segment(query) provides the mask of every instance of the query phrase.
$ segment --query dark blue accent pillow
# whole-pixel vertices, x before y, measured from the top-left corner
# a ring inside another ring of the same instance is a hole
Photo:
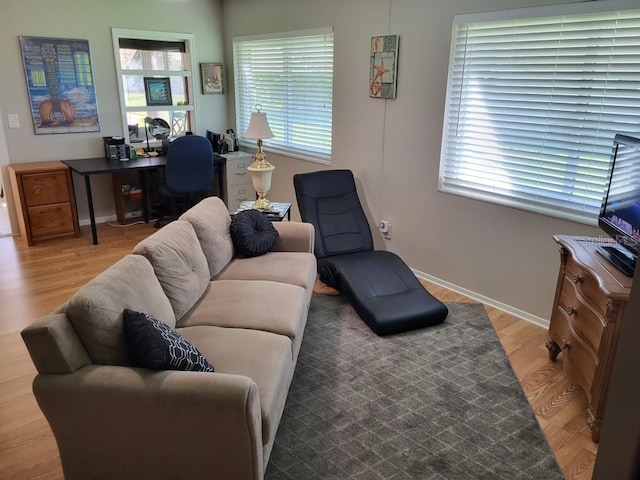
[[[246,257],[253,257],[263,255],[271,250],[278,236],[278,232],[266,215],[257,210],[249,209],[235,214],[231,222],[230,229],[231,237],[236,251]]]
[[[189,342],[176,331],[167,325],[146,314],[124,309],[124,329],[126,342],[135,366],[157,370],[173,370],[190,371],[213,372],[214,368],[204,356]]]

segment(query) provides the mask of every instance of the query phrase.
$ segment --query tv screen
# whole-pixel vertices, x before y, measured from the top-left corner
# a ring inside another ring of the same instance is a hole
[[[609,173],[609,182],[598,219],[599,226],[609,235],[616,240],[618,246],[613,245],[599,247],[598,251],[628,276],[633,276],[637,256],[640,246],[640,139],[618,134],[614,137],[612,162]]]

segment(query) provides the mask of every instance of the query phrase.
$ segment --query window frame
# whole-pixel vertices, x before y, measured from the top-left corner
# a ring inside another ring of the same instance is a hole
[[[240,76],[238,72],[240,59],[236,56],[236,44],[240,42],[249,42],[253,41],[287,39],[312,36],[331,35],[332,39],[331,54],[331,109],[330,118],[331,124],[329,138],[331,145],[328,153],[322,153],[294,146],[287,140],[288,145],[275,144],[267,138],[263,142],[263,150],[303,160],[330,166],[333,149],[333,127],[335,63],[335,38],[333,26],[306,30],[254,35],[237,36],[232,39],[234,82],[235,119],[239,142],[242,147],[256,148],[255,140],[245,138],[240,115],[244,113],[246,119],[250,118],[250,115],[256,105],[246,106],[246,112],[242,112],[240,107],[244,102],[240,98],[242,86]],[[269,110],[267,101],[257,99],[256,104],[262,105],[262,111],[267,114],[273,131],[273,117],[269,118]],[[290,130],[291,124],[283,122],[283,130]]]
[[[127,112],[141,112],[145,111],[150,113],[157,111],[181,112],[186,111],[190,118],[190,131],[197,131],[197,96],[193,79],[197,77],[197,65],[195,53],[195,34],[172,32],[161,32],[141,30],[112,28],[112,36],[121,115],[122,138],[129,139]],[[120,38],[127,38],[141,40],[163,41],[184,43],[185,49],[185,60],[186,64],[184,70],[132,70],[122,69],[120,57]],[[185,105],[157,106],[146,105],[142,106],[127,106],[124,91],[123,76],[138,76],[142,77],[165,76],[169,77],[174,76],[183,77],[186,83],[186,91],[189,103]],[[161,144],[155,138],[150,138],[149,143],[157,146]]]
[[[531,20],[541,17],[553,17],[634,10],[640,10],[639,6],[634,4],[632,0],[603,0],[596,2],[586,2],[517,9],[472,14],[456,15],[453,23],[448,75],[440,160],[438,190],[494,204],[511,207],[590,225],[597,225],[597,211],[592,205],[581,212],[573,207],[580,202],[564,202],[562,208],[552,204],[549,199],[532,204],[523,190],[512,196],[505,196],[495,192],[490,192],[486,186],[479,182],[468,181],[469,186],[464,186],[462,180],[448,177],[447,165],[462,166],[462,161],[452,154],[448,157],[449,139],[457,136],[451,132],[455,129],[448,124],[458,121],[465,113],[455,105],[459,97],[453,96],[454,71],[456,51],[456,30],[458,25],[478,24],[521,19]],[[609,152],[606,157],[607,167],[611,161],[610,154],[613,143],[613,134],[609,140]],[[571,165],[567,164],[564,172],[570,172]],[[602,181],[606,183],[606,166]],[[632,136],[635,132],[621,131]],[[566,194],[568,199],[576,193]],[[498,135],[505,134],[504,131],[499,130]],[[539,151],[544,149],[538,144]],[[539,192],[541,188],[537,187],[535,191]]]

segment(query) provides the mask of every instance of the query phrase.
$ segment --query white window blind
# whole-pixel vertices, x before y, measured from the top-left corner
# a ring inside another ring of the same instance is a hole
[[[256,142],[242,139],[248,127],[251,114],[257,104],[262,105],[262,111],[266,113],[274,138],[263,141],[266,149],[302,158],[328,163],[331,155],[332,137],[333,67],[333,29],[324,29],[264,36],[237,37],[233,39],[236,124],[241,142],[254,147]]]
[[[613,139],[616,133],[637,134],[640,130],[640,10],[608,12],[537,16],[532,18],[514,18],[514,11],[508,12],[510,19],[490,21],[469,22],[467,16],[456,17],[454,23],[440,166],[439,190],[595,225],[603,195],[612,151]],[[573,3],[570,7],[575,11],[579,6]]]

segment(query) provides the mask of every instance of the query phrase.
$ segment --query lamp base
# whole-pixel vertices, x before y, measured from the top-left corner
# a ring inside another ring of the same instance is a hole
[[[269,210],[273,207],[272,206],[269,200],[263,196],[259,198],[253,203],[252,208],[258,210]]]

